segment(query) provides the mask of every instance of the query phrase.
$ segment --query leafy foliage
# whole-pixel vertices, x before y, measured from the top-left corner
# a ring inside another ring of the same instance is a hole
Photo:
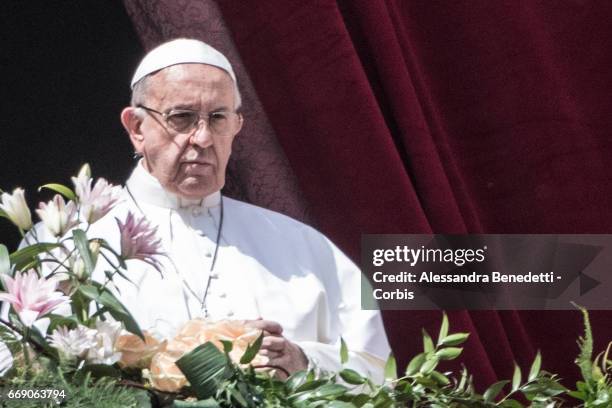
[[[38,359],[38,368],[27,372],[19,368],[16,373],[9,378],[5,377],[0,380],[0,384],[4,391],[11,389],[32,390],[64,390],[65,399],[8,399],[5,395],[1,401],[2,407],[11,408],[22,408],[57,407],[58,403],[67,408],[115,408],[119,407],[134,408],[143,408],[151,406],[150,399],[146,391],[134,388],[119,386],[116,378],[104,377],[96,379],[90,374],[80,376],[75,374],[70,367],[60,367],[45,359]]]
[[[610,407],[611,384],[610,374],[612,363],[608,356],[612,346],[592,360],[593,339],[587,312],[581,308],[585,321],[585,335],[579,341],[581,350],[576,362],[583,371],[583,381],[577,382],[577,390],[569,391],[559,383],[556,376],[541,370],[542,360],[539,352],[527,372],[515,365],[512,380],[504,380],[491,385],[481,395],[475,390],[471,376],[465,368],[457,375],[438,370],[441,362],[459,357],[462,351],[460,345],[470,337],[465,333],[448,334],[448,321],[445,314],[435,344],[427,332],[423,331],[423,351],[410,360],[402,375],[397,378],[395,358],[390,357],[386,365],[384,384],[374,384],[369,378],[346,366],[337,373],[324,373],[317,375],[313,370],[296,372],[284,381],[270,375],[269,367],[243,367],[229,359],[232,343],[225,341],[221,352],[209,342],[198,347],[177,362],[191,384],[184,394],[169,394],[122,386],[127,382],[117,377],[122,374],[117,369],[113,373],[97,370],[101,367],[78,368],[65,362],[60,367],[50,359],[40,357],[28,372],[18,365],[11,375],[0,380],[0,386],[24,389],[64,389],[67,397],[60,405],[67,407],[139,407],[162,406],[180,408],[209,408],[250,407],[278,408],[285,407],[302,408],[319,407],[342,408],[428,407],[441,408],[461,408],[484,407],[519,408],[524,407],[549,408],[569,406],[562,398],[568,395],[581,400],[583,407]],[[57,406],[55,401],[3,400],[4,406],[11,407]],[[243,357],[245,361],[253,357],[261,345],[261,337],[248,348]],[[184,399],[188,395],[197,395],[200,399]],[[341,353],[346,353],[346,345],[341,348]]]
[[[576,390],[569,392],[569,395],[579,400],[583,401],[583,406],[589,408],[600,408],[612,406],[612,361],[608,358],[612,343],[609,343],[605,352],[601,353],[593,360],[593,335],[587,310],[579,306],[575,305],[583,314],[585,329],[585,334],[578,341],[580,352],[575,362],[580,368],[583,380],[576,383]]]
[[[449,321],[444,313],[436,344],[427,332],[423,330],[423,352],[415,356],[409,363],[402,377],[397,378],[395,360],[392,356],[388,359],[385,370],[386,383],[378,385],[351,368],[345,367],[337,373],[325,373],[317,376],[314,371],[303,371],[292,374],[286,381],[281,381],[252,367],[244,369],[232,363],[228,356],[232,344],[224,345],[225,355],[218,351],[213,355],[206,356],[203,350],[212,351],[213,347],[201,347],[183,358],[187,364],[180,363],[196,394],[207,397],[197,402],[174,401],[174,407],[296,407],[378,408],[403,406],[418,407],[498,407],[515,408],[524,406],[519,400],[529,400],[532,407],[551,407],[560,405],[559,396],[567,390],[557,382],[556,376],[541,371],[541,357],[538,353],[524,382],[520,368],[516,366],[512,381],[501,381],[492,385],[482,394],[477,393],[473,386],[471,376],[464,367],[458,378],[438,370],[440,362],[458,358],[463,350],[459,346],[469,338],[467,333],[449,333]],[[340,357],[343,364],[348,363],[348,347],[341,340]],[[198,366],[202,367],[214,360],[214,370],[193,370]],[[249,355],[260,346],[255,344],[249,350]],[[505,387],[512,385],[508,393],[502,394]]]

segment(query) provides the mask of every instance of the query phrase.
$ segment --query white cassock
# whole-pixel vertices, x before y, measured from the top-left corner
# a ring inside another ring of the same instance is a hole
[[[117,205],[112,212],[91,226],[88,236],[105,238],[114,248],[120,249],[119,232],[115,217],[123,221],[130,210],[138,217],[144,215],[157,230],[167,257],[160,257],[163,275],[142,261],[128,261],[128,275],[133,284],[117,276],[114,280],[118,290],[118,296],[142,328],[164,338],[172,337],[180,326],[190,319],[207,317],[211,319],[264,319],[280,322],[285,337],[299,345],[313,364],[322,370],[340,370],[340,338],[344,338],[349,350],[349,366],[378,382],[382,381],[385,361],[390,351],[379,311],[360,310],[361,276],[359,269],[328,239],[311,227],[278,213],[225,197],[218,192],[196,202],[182,199],[164,190],[156,179],[138,164],[128,181],[122,203]],[[214,269],[210,271],[214,256],[221,217],[221,206],[223,206],[223,219]],[[97,268],[93,278],[100,281],[105,279],[102,268]]]
[[[198,202],[183,200],[165,190],[141,165],[137,165],[128,181],[123,203],[117,206],[112,213],[92,226],[90,236],[102,236],[118,248],[118,228],[114,218],[124,219],[128,210],[139,216],[143,214],[157,229],[168,257],[162,258],[163,276],[149,265],[139,261],[128,261],[129,276],[135,286],[119,277],[115,279],[120,293],[119,298],[131,312],[141,327],[164,337],[171,337],[185,321],[205,316],[205,309],[210,319],[265,319],[281,323],[285,337],[299,345],[311,361],[323,370],[340,370],[340,337],[344,339],[350,351],[349,366],[382,382],[385,361],[390,351],[379,311],[360,310],[361,276],[359,269],[327,238],[309,226],[281,214],[226,197],[217,192]],[[223,220],[214,269],[210,272],[214,256],[223,205]]]

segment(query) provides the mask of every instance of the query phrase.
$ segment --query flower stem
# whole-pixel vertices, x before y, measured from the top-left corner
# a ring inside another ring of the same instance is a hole
[[[1,324],[6,326],[14,332],[22,335],[22,339],[27,339],[28,336],[29,338],[29,332],[28,335],[27,335],[12,324],[11,323],[0,318],[0,322]],[[57,358],[51,354],[47,352],[44,347],[32,338],[27,340],[33,347],[35,349],[42,353],[47,355],[50,357]]]
[[[28,347],[29,333],[29,329],[27,326],[24,330],[22,338],[23,356],[24,354],[25,367],[26,379],[30,371],[31,365],[30,357]]]

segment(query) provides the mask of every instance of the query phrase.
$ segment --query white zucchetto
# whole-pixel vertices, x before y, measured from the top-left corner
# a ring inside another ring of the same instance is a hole
[[[236,77],[231,65],[227,58],[219,51],[207,44],[199,40],[182,38],[169,41],[162,44],[151,50],[141,61],[135,72],[131,82],[131,89],[140,80],[147,75],[173,65],[188,63],[200,63],[215,66],[224,70],[230,75],[235,84],[237,84]]]

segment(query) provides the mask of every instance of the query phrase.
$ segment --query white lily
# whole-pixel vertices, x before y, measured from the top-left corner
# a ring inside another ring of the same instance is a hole
[[[6,214],[11,221],[22,230],[29,230],[32,226],[31,213],[26,202],[23,189],[21,188],[14,189],[12,194],[4,193],[1,196],[0,207]]]
[[[97,331],[81,325],[78,325],[77,328],[70,330],[65,326],[57,328],[51,335],[50,344],[57,349],[66,358],[84,358],[91,348],[95,347],[96,343],[95,338]]]
[[[44,203],[40,203],[39,207],[36,211],[46,227],[54,236],[59,237],[63,236],[70,229],[78,224],[77,213],[76,207],[74,202],[70,201],[66,204],[62,196],[56,194],[53,199],[46,204]]]
[[[106,321],[99,321],[95,323],[97,332],[94,338],[95,345],[89,349],[86,358],[88,363],[93,364],[104,364],[111,365],[120,360],[122,355],[121,352],[117,351],[116,344],[122,330],[122,326],[120,322]]]

